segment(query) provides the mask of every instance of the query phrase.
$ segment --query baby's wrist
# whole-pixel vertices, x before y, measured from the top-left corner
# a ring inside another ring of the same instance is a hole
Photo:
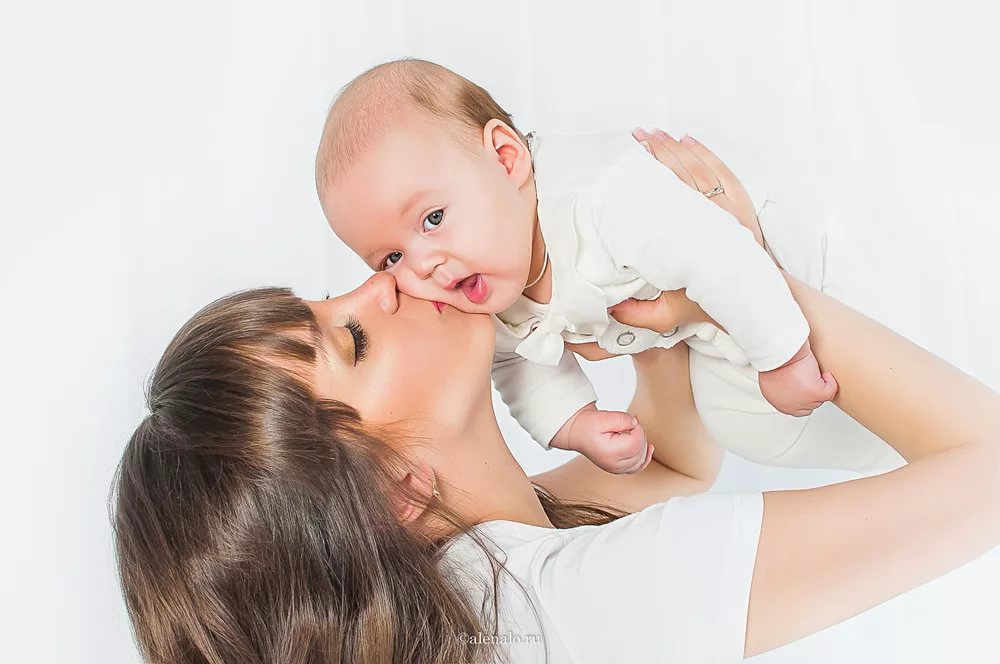
[[[800,349],[784,364],[770,371],[777,371],[786,368],[802,361],[810,357],[812,354],[810,343],[807,339]],[[763,373],[771,373],[769,372],[760,372]]]
[[[581,414],[588,411],[597,411],[596,402],[591,402],[581,408],[569,418],[559,430],[549,443],[549,448],[554,447],[560,449],[582,452],[574,442],[572,436],[574,425]]]

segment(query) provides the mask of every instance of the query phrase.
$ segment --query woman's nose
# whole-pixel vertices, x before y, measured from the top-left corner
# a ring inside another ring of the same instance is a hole
[[[394,314],[398,307],[398,297],[396,279],[389,273],[384,271],[375,273],[362,285],[361,290],[366,291],[373,297],[383,311],[389,314]]]

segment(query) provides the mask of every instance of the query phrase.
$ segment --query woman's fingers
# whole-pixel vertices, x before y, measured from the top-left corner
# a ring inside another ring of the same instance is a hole
[[[764,248],[777,265],[776,261],[767,244],[758,220],[754,203],[741,182],[722,160],[705,146],[691,136],[686,136],[681,139],[681,143],[694,154],[715,173],[725,193],[716,199],[719,205],[735,216],[740,223],[751,231],[758,244]]]
[[[682,162],[674,155],[667,145],[657,139],[652,135],[637,127],[633,132],[633,137],[641,143],[661,163],[673,171],[676,176],[689,186],[693,188],[697,188],[697,184]]]
[[[708,199],[735,217],[740,223],[751,231],[756,241],[765,248],[774,260],[760,227],[753,202],[740,181],[718,156],[694,138],[686,135],[678,142],[671,138],[663,139],[666,134],[657,128],[652,134],[643,131],[632,134],[652,138],[651,144],[656,147],[654,156],[676,173],[677,169],[660,156],[668,153],[671,160],[678,160],[683,166],[690,179],[681,178],[685,183],[703,192],[707,190],[700,185],[693,184],[696,179],[702,182],[709,178],[723,189],[723,193],[714,196]],[[706,176],[706,171],[712,174]]]
[[[706,322],[726,331],[701,308],[699,304],[689,299],[686,294],[686,288],[670,291],[663,291],[658,298],[651,300],[641,300],[630,298],[615,305],[608,310],[615,320],[629,326],[649,329],[662,333],[670,332],[680,325]]]
[[[735,180],[735,176],[722,160],[707,148],[691,136],[686,135],[681,138],[679,142],[689,150],[707,167],[712,171],[714,175],[720,182],[724,179]]]
[[[741,182],[719,157],[691,136],[684,136],[679,142],[711,170],[724,190],[723,196],[728,200],[729,205],[724,207],[731,212],[741,220],[754,215],[754,207],[752,202]],[[718,202],[722,204],[721,198]]]
[[[640,128],[633,131],[633,136],[643,144],[658,160],[669,168],[691,188],[704,193],[722,185],[723,193],[714,195],[710,200],[727,212],[739,218],[739,209],[727,196],[727,189],[709,165],[703,162],[695,153],[682,143],[677,141],[658,128],[651,134]],[[739,183],[733,176],[732,181]]]
[[[683,290],[676,291],[664,291],[657,299],[647,300],[627,299],[609,308],[609,313],[619,322],[629,326],[649,329],[661,333],[669,332],[682,324],[710,320],[697,304],[689,300]]]
[[[719,186],[719,180],[715,173],[691,151],[664,131],[657,128],[652,133],[654,140],[659,141],[681,162],[694,181],[694,188],[703,193]]]
[[[597,361],[614,357],[617,357],[617,355],[612,354],[602,348],[595,342],[589,342],[585,343],[566,343],[565,347],[575,353],[589,361]]]
[[[632,134],[634,138],[639,141],[649,140],[652,136],[642,128],[636,127],[638,128],[633,129]]]
[[[665,299],[661,297],[654,300],[644,300],[628,299],[615,305],[609,309],[609,313],[619,322],[630,326],[648,329],[663,333],[676,327],[676,318]]]

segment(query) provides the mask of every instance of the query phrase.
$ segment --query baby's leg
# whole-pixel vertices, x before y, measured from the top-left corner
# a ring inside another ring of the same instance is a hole
[[[831,403],[824,404],[808,416],[797,418],[778,412],[763,398],[757,385],[757,374],[752,368],[735,366],[726,360],[692,352],[690,358],[692,388],[698,410],[708,431],[723,448],[756,463],[791,467],[847,469],[865,473],[885,471],[900,465],[901,460],[894,450]]]
[[[754,462],[791,467],[832,468],[869,472],[880,472],[902,465],[902,460],[895,451],[831,403],[826,403],[807,417],[797,418],[779,413],[761,396],[755,371],[749,367],[738,367],[723,359],[692,352],[690,356],[691,381],[696,404],[707,429],[723,447]],[[830,219],[790,210],[775,201],[768,201],[759,215],[762,230],[773,256],[789,273],[870,316],[890,324],[895,315],[891,300],[879,289],[880,285],[843,233]]]

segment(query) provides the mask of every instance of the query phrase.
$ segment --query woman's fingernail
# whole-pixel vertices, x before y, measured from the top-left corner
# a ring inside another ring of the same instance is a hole
[[[632,425],[633,427],[638,425],[638,421],[636,417],[633,416],[632,419]]]
[[[680,140],[681,143],[686,145],[690,145],[695,143],[694,139],[688,135],[685,134]]]

